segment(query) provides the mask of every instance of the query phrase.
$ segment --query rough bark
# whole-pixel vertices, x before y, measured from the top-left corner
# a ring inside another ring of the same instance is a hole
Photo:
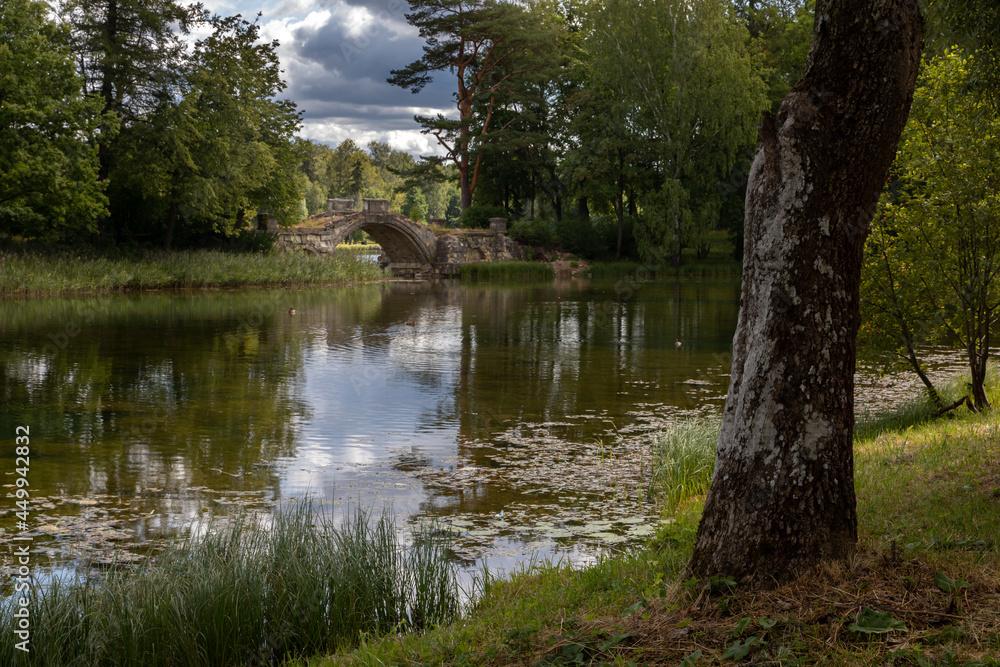
[[[746,245],[739,321],[735,337],[731,380],[717,450],[717,461],[689,569],[692,576],[733,575],[749,586],[766,587],[791,579],[824,560],[845,558],[856,548],[857,526],[853,471],[855,338],[859,323],[859,291],[862,251],[870,222],[909,111],[922,48],[922,22],[916,0],[818,0],[812,48],[803,77],[784,100],[775,116],[766,112],[759,127],[760,143],[751,168],[746,203]]]

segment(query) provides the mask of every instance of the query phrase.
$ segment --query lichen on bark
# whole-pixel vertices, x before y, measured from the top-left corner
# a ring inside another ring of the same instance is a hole
[[[922,22],[916,0],[818,0],[813,44],[803,77],[784,100],[776,115],[765,114],[759,129],[761,143],[751,168],[746,201],[746,245],[740,315],[735,337],[731,380],[717,452],[717,462],[689,569],[692,576],[732,575],[752,586],[767,586],[789,580],[821,561],[846,557],[856,548],[857,522],[853,481],[853,382],[862,250],[870,221],[909,110],[922,47]]]

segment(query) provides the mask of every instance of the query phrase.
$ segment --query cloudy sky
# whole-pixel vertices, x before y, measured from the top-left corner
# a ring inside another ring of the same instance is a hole
[[[207,0],[206,7],[222,16],[240,13],[250,21],[260,11],[263,39],[280,41],[279,53],[288,86],[284,94],[304,112],[303,137],[335,146],[350,137],[362,147],[370,140],[386,141],[393,147],[418,155],[440,154],[440,148],[433,137],[421,134],[413,114],[456,113],[452,93],[454,85],[449,75],[440,75],[418,95],[386,83],[390,70],[400,68],[421,57],[423,44],[416,29],[408,25],[404,15],[409,6],[402,0]]]

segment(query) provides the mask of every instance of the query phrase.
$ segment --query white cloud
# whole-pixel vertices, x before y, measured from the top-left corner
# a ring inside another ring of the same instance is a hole
[[[347,139],[351,139],[362,148],[370,141],[381,141],[389,144],[392,148],[404,151],[416,156],[443,155],[443,150],[434,137],[422,134],[419,129],[407,130],[391,130],[373,129],[371,125],[349,119],[325,119],[305,120],[300,135],[313,141],[325,143],[335,147]]]

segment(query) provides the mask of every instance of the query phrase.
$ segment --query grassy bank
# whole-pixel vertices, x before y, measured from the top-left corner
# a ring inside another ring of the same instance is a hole
[[[591,265],[589,272],[591,278],[625,278],[632,277],[641,280],[669,277],[715,277],[726,276],[739,277],[742,273],[742,262],[729,258],[712,258],[704,260],[687,259],[678,267],[674,267],[667,263],[644,263],[631,261],[611,262],[596,262]]]
[[[858,554],[848,563],[832,564],[798,581],[769,592],[744,592],[728,581],[686,582],[683,571],[690,554],[710,468],[718,422],[682,426],[665,433],[657,448],[659,460],[672,463],[654,478],[655,492],[672,504],[675,520],[644,550],[612,556],[582,570],[546,565],[525,569],[508,580],[489,582],[475,609],[460,621],[419,636],[370,638],[355,650],[309,661],[308,665],[622,665],[661,664],[695,666],[742,664],[769,665],[888,665],[922,667],[983,667],[1000,665],[1000,419],[995,411],[977,415],[966,412],[927,422],[927,409],[916,405],[891,417],[867,421],[857,426],[856,467],[860,538]]]
[[[329,652],[355,643],[364,636],[423,627],[452,619],[458,607],[454,572],[441,541],[423,535],[411,549],[401,547],[391,516],[372,522],[360,511],[341,529],[304,504],[274,515],[272,523],[238,522],[204,539],[169,548],[167,552],[137,568],[123,567],[97,579],[84,577],[32,593],[30,654],[22,654],[8,638],[0,643],[0,664],[98,667],[106,665],[184,665],[212,667],[277,664],[289,657]],[[0,605],[0,625],[10,637],[15,626],[11,599]]]
[[[503,262],[487,262],[462,265],[460,276],[462,280],[493,281],[519,281],[542,280],[554,280],[554,270],[549,264],[529,261],[505,261]]]
[[[12,296],[175,288],[243,287],[315,284],[341,284],[367,282],[381,279],[383,275],[376,264],[349,252],[338,252],[325,258],[304,253],[279,252],[259,253],[228,253],[213,251],[102,253],[92,251],[70,252],[15,252],[0,252],[0,296]]]

